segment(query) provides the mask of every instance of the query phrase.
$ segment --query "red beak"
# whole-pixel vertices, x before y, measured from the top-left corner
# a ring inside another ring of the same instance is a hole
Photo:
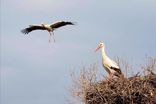
[[[95,51],[96,53],[100,48],[100,46],[98,46]]]

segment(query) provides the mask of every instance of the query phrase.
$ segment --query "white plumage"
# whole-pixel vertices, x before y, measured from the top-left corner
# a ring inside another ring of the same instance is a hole
[[[109,74],[109,78],[112,79],[114,74],[116,76],[119,77],[124,77],[117,63],[112,60],[107,56],[105,51],[105,47],[104,43],[99,43],[99,44],[95,51],[98,51],[101,47],[102,57],[102,62],[103,66]]]
[[[75,24],[71,22],[59,21],[61,22],[57,22],[52,24],[48,24],[34,25],[28,25],[30,26],[26,28],[21,31],[22,33],[27,34],[35,30],[47,30],[48,31],[50,35],[49,40],[50,43],[51,39],[51,31],[53,34],[54,35],[53,31],[58,28],[66,25],[73,25]],[[54,41],[55,43],[55,40],[53,36]]]

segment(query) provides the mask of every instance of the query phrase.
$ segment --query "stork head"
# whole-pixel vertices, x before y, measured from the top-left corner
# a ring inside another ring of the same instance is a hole
[[[95,51],[96,53],[100,48],[104,47],[104,43],[100,42]]]

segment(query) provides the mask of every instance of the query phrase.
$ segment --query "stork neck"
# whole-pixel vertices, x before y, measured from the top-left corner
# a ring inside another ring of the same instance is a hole
[[[102,58],[106,59],[107,58],[106,54],[105,49],[103,46],[101,50],[102,54]]]

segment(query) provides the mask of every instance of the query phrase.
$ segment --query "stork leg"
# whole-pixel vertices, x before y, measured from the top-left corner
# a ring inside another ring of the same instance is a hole
[[[113,74],[111,72],[109,75],[109,80],[112,80],[113,76]]]
[[[53,39],[55,43],[54,33],[52,30],[53,38]]]
[[[49,32],[50,36],[49,37],[49,44],[51,41],[51,32]]]

